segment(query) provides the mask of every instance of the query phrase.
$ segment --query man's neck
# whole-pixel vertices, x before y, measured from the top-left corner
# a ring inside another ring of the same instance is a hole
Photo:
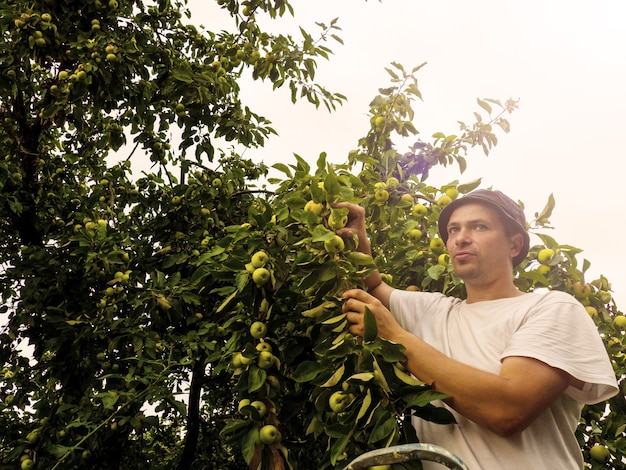
[[[467,297],[465,302],[470,303],[517,297],[518,296],[524,295],[524,293],[518,290],[512,282],[504,285],[500,282],[490,286],[473,286],[470,284],[466,284]]]

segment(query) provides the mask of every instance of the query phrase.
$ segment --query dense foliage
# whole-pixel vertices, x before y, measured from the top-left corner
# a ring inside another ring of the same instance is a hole
[[[428,142],[415,137],[412,104],[420,95],[415,77],[420,67],[408,72],[396,63],[389,68],[391,83],[370,103],[370,128],[341,165],[329,165],[325,155],[274,165],[281,176],[262,184],[269,168],[244,158],[234,149],[261,146],[274,131],[269,122],[239,101],[239,87],[243,73],[290,90],[293,101],[302,98],[331,110],[345,98],[314,83],[317,60],[329,57],[328,40],[338,40],[336,23],[321,25],[317,37],[302,30],[300,40],[261,30],[256,16],[277,19],[293,10],[287,0],[216,1],[232,20],[232,31],[205,31],[188,23],[185,2],[6,0],[0,7],[0,142],[0,286],[2,322],[0,333],[0,468],[187,469],[293,468],[302,469],[340,468],[366,450],[419,439],[405,418],[409,413],[446,423],[451,416],[429,403],[440,396],[405,373],[402,347],[380,339],[370,318],[363,340],[346,334],[340,296],[347,286],[359,286],[375,260],[352,251],[357,240],[338,240],[334,231],[345,223],[345,214],[331,206],[338,200],[356,201],[366,207],[376,264],[392,286],[464,295],[463,286],[451,271],[435,226],[440,209],[453,199],[480,185],[480,181],[432,186],[426,183],[431,166],[457,164],[464,170],[469,150],[477,146],[488,152],[498,142],[494,129],[509,130],[505,116],[517,107],[513,101],[480,100],[474,123],[461,125],[458,135],[435,134]],[[624,388],[624,319],[612,300],[608,279],[585,280],[588,261],[578,261],[579,250],[547,236],[552,199],[531,224],[541,241],[517,270],[520,289],[552,288],[571,292],[586,305],[602,335]],[[590,466],[621,468],[626,451],[624,395],[585,410],[578,433]],[[395,139],[415,139],[408,153],[397,150]],[[146,160],[153,164],[151,171],[132,173]]]

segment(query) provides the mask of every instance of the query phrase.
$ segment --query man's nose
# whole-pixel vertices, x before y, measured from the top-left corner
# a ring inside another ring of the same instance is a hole
[[[467,229],[463,228],[459,228],[457,231],[455,238],[455,243],[458,245],[465,245],[471,242],[471,238],[469,236],[469,232]]]

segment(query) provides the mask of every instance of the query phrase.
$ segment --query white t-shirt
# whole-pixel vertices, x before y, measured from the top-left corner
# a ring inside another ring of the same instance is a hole
[[[565,371],[585,383],[582,391],[571,386],[523,432],[510,437],[502,437],[462,416],[439,401],[433,404],[447,407],[455,416],[458,424],[442,425],[415,418],[414,423],[421,442],[440,445],[458,456],[473,470],[523,469],[542,470],[583,469],[582,455],[575,434],[583,404],[592,404],[608,399],[618,392],[615,376],[606,351],[593,321],[579,302],[568,294],[556,291],[528,294],[517,297],[470,303],[436,293],[423,293],[394,290],[390,299],[390,310],[402,326],[442,353],[458,361],[495,374],[499,373],[502,359],[511,356],[520,356],[533,358]],[[424,469],[439,469],[439,465],[425,463]]]

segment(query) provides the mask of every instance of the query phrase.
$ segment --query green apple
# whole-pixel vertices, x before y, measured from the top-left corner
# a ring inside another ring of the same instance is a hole
[[[281,440],[281,435],[277,428],[273,425],[268,424],[262,427],[259,431],[259,438],[262,443],[267,445],[278,444]]]
[[[274,364],[275,363],[275,359],[274,355],[270,352],[268,351],[261,351],[258,356],[257,360],[257,364],[259,368],[263,369],[267,369],[271,368]]]
[[[331,211],[331,212],[328,218],[328,225],[331,229],[336,230],[345,227],[348,221],[348,214],[342,215],[335,211]]]
[[[448,266],[450,259],[449,255],[447,253],[443,253],[438,256],[438,264],[444,266]]]
[[[400,198],[402,201],[412,203],[413,201],[413,197],[412,195],[408,193],[404,193]]]
[[[374,197],[377,203],[385,203],[389,198],[389,192],[385,189],[380,189],[375,191]]]
[[[586,312],[592,317],[596,317],[598,316],[598,312],[596,308],[590,305],[586,305],[585,308]]]
[[[445,190],[445,194],[452,200],[454,200],[458,198],[459,192],[457,188],[452,187]]]
[[[336,235],[334,237],[329,239],[324,242],[324,247],[326,251],[330,254],[335,254],[343,251],[345,247],[345,244],[343,240],[340,236]]]
[[[599,290],[597,293],[597,295],[600,299],[603,304],[606,304],[610,302],[612,298],[611,293],[605,290]]]
[[[92,454],[90,450],[88,449],[87,449],[83,451],[81,455],[84,460],[88,460],[91,458]]]
[[[278,378],[276,376],[272,375],[267,375],[266,379],[266,383],[269,385],[271,389],[276,390],[280,390],[281,388],[280,382]]]
[[[423,217],[428,213],[428,209],[422,204],[415,204],[413,207],[412,211],[412,215],[416,217]]]
[[[575,296],[580,299],[589,297],[591,294],[591,286],[587,283],[583,283],[580,281],[576,281],[573,285],[573,291]]]
[[[253,358],[249,358],[244,356],[241,352],[238,352],[233,355],[232,360],[231,360],[234,367],[239,368],[243,366],[247,365],[253,362],[254,360]]]
[[[265,323],[260,321],[256,321],[254,322],[253,322],[249,329],[250,333],[253,338],[258,339],[264,338],[267,333],[267,327]]]
[[[614,317],[614,323],[618,328],[622,329],[626,328],[626,316],[622,315],[619,315]]]
[[[266,414],[267,410],[267,406],[264,402],[259,400],[256,400],[252,402],[251,401],[250,405],[257,409],[260,418],[263,418]]]
[[[590,456],[595,462],[603,463],[607,462],[610,457],[610,452],[607,447],[599,444],[595,444],[590,450]]]
[[[538,261],[542,264],[548,264],[553,258],[555,254],[554,250],[548,248],[544,248],[539,251],[537,257]]]
[[[444,194],[438,198],[436,202],[439,207],[444,207],[451,203],[452,202],[452,198],[448,195],[446,194]]]
[[[537,272],[542,275],[545,275],[549,273],[551,269],[550,266],[542,264],[537,268]]]
[[[444,249],[445,245],[445,244],[441,238],[435,237],[430,240],[429,245],[430,248],[435,251],[439,251]]]
[[[395,177],[389,177],[386,182],[387,187],[392,188],[394,188],[398,186],[399,184],[399,180]]]
[[[241,400],[240,401],[238,405],[238,412],[240,412],[242,414],[246,415],[249,414],[243,411],[242,411],[244,407],[250,405],[251,403],[250,399],[246,398],[245,398]]]
[[[320,216],[324,207],[322,203],[317,203],[312,200],[310,200],[305,204],[304,209],[305,211],[314,213],[316,216]]]
[[[252,279],[255,284],[260,287],[265,285],[270,279],[271,275],[268,269],[264,268],[265,267],[261,267],[255,269],[252,274]]]
[[[423,233],[422,231],[416,228],[409,230],[408,236],[410,241],[414,244],[416,244],[421,240]]]
[[[32,445],[33,444],[34,444],[38,441],[40,436],[39,431],[36,430],[29,433],[26,438],[27,442]]]
[[[268,254],[264,251],[261,250],[253,254],[253,255],[250,262],[254,268],[259,268],[265,266],[265,265],[269,259],[269,258]]]
[[[260,341],[255,347],[256,350],[260,352],[263,351],[272,352],[272,345],[264,341]]]
[[[333,412],[338,413],[344,411],[348,406],[352,400],[351,396],[341,391],[337,391],[332,393],[329,399],[329,406]]]
[[[21,470],[28,470],[32,469],[34,465],[34,461],[30,458],[25,458],[21,463],[21,467],[20,465]]]

